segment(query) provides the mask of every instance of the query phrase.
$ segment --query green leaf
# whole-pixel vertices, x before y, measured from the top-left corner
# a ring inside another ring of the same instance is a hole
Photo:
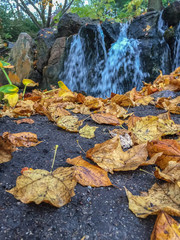
[[[6,94],[12,93],[16,93],[20,90],[19,89],[17,86],[9,84],[8,84],[6,85],[5,85],[1,87],[0,88],[0,92],[2,92]]]

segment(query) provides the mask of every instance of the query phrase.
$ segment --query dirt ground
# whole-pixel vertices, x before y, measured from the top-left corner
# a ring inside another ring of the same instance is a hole
[[[7,117],[0,119],[0,135],[6,131],[13,133],[27,131],[32,132],[37,134],[38,140],[44,141],[35,147],[27,148],[20,148],[20,150],[13,153],[13,157],[11,161],[0,165],[0,220],[1,226],[0,235],[0,239],[7,240],[52,240],[79,240],[83,239],[96,240],[149,240],[155,222],[156,216],[151,216],[144,219],[137,218],[128,208],[128,201],[124,190],[124,186],[134,194],[140,194],[141,191],[147,191],[157,181],[155,177],[138,169],[134,171],[124,172],[117,172],[109,176],[113,184],[120,188],[110,187],[102,187],[98,188],[84,187],[78,184],[75,189],[76,194],[72,199],[70,203],[58,209],[50,205],[44,203],[39,205],[32,203],[26,205],[17,200],[10,194],[5,191],[10,189],[15,186],[18,175],[19,177],[22,167],[30,167],[34,169],[43,169],[50,170],[54,151],[54,146],[59,144],[54,169],[60,166],[71,166],[65,162],[67,158],[72,158],[81,155],[85,159],[85,155],[78,146],[77,139],[82,148],[86,151],[97,143],[101,143],[111,138],[108,131],[117,127],[106,125],[98,125],[90,119],[87,119],[84,124],[88,123],[90,126],[99,126],[95,133],[95,138],[91,139],[82,138],[78,133],[69,133],[59,128],[48,120],[45,116],[36,115],[31,117],[36,122],[32,125],[26,124],[17,125],[14,120]],[[157,115],[166,111],[159,110],[152,106],[131,108],[129,112],[134,111],[136,116]],[[171,114],[172,119],[178,124],[180,124],[180,116]],[[142,167],[142,168],[153,174],[154,166]],[[81,119],[86,116],[79,115]],[[180,218],[175,218],[176,220],[180,220]]]

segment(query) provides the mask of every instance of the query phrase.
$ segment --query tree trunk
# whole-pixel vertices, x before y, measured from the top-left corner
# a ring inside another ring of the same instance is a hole
[[[161,11],[163,7],[162,0],[148,0],[148,10],[150,11],[154,10],[159,11]]]

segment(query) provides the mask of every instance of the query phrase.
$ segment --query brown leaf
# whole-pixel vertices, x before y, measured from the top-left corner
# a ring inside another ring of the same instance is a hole
[[[98,113],[94,114],[91,114],[91,118],[96,122],[99,124],[103,124],[116,125],[121,125],[125,122],[121,120],[120,120],[115,116],[111,114],[105,113]]]
[[[147,156],[148,156],[146,144],[137,145],[130,149],[124,152],[121,147],[121,144],[119,136],[115,136],[115,137],[100,144],[95,144],[94,148],[89,149],[86,154],[86,157],[89,158],[95,162],[103,169],[106,171],[113,173],[113,171],[125,171],[134,170],[138,168],[139,166],[146,165],[154,164],[156,160],[159,155],[155,156],[152,160],[147,161]]]
[[[0,137],[0,164],[6,162],[10,161],[12,158],[12,152],[16,150],[15,149],[12,144],[8,139],[4,139],[1,135]]]
[[[151,157],[155,154],[159,152],[163,152],[162,156],[159,157],[156,162],[156,165],[163,169],[167,167],[168,166],[168,162],[173,161],[179,162],[180,160],[180,145],[176,140],[168,139],[164,139],[160,141],[156,140],[149,142],[148,141],[147,147],[149,156]]]
[[[153,97],[149,95],[147,96],[145,96],[136,100],[135,102],[136,106],[144,105],[144,106],[149,104],[150,103],[154,100],[154,97]]]
[[[36,204],[40,204],[41,202],[45,202],[50,204],[56,207],[61,207],[71,201],[71,197],[75,196],[74,189],[76,185],[76,181],[74,178],[74,172],[73,168],[65,168],[61,167],[52,172],[52,173],[42,169],[31,170],[23,171],[21,176],[18,177],[16,181],[16,185],[17,186],[6,192],[13,194],[16,199],[26,204],[31,202],[35,202]]]
[[[165,110],[170,112],[174,114],[180,114],[180,106],[178,105],[180,102],[180,96],[179,96],[174,99],[170,100],[166,98],[161,98],[157,100],[156,107],[159,108],[164,108]]]
[[[13,112],[15,116],[16,117],[21,116],[25,116],[29,117],[34,114],[35,114],[34,106],[34,102],[30,100],[26,100],[28,101],[19,101],[16,105],[16,106],[13,111]]]
[[[76,106],[72,111],[72,112],[77,113],[85,114],[89,115],[91,113],[88,107],[83,104],[79,105],[80,104],[76,105]]]
[[[25,119],[16,120],[13,122],[16,122],[18,124],[24,123],[33,124],[34,122],[34,120],[29,118],[25,118]]]
[[[129,202],[129,208],[136,216],[141,218],[145,218],[149,215],[155,215],[162,211],[164,211],[169,214],[172,215],[176,216],[180,216],[180,187],[175,183],[165,183],[159,186],[156,182],[148,192],[147,194],[143,193],[143,196],[138,196],[132,195],[132,193],[125,188],[126,192]]]
[[[170,216],[168,214],[164,212],[160,212],[157,217],[152,234],[151,235],[151,240],[179,240],[180,238],[180,224],[176,221]]]
[[[65,161],[68,163],[76,166],[75,169],[75,177],[78,183],[79,183],[84,186],[100,187],[103,186],[111,186],[112,184],[110,180],[106,171],[97,166],[91,164],[82,159],[81,155],[77,157],[72,159],[69,158]]]
[[[3,135],[2,135],[4,139],[8,139],[15,147],[33,147],[37,145],[43,141],[38,141],[37,136],[36,134],[29,132],[24,132],[16,133],[12,134],[8,132],[4,132]]]
[[[111,102],[115,102],[117,104],[121,106],[126,107],[132,106],[132,107],[136,104],[128,97],[129,96],[123,95],[116,94],[115,96],[111,98]]]
[[[169,163],[168,161],[168,166],[161,172],[159,168],[156,168],[155,172],[154,173],[155,177],[166,181],[169,182],[173,183],[177,181],[180,181],[180,162],[170,161]]]

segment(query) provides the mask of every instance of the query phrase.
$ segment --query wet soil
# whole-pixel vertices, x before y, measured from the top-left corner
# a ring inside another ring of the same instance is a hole
[[[76,157],[80,155],[85,159],[85,155],[78,146],[77,139],[82,148],[86,151],[97,143],[101,143],[111,138],[108,131],[117,127],[106,125],[99,125],[93,122],[90,118],[83,123],[98,127],[95,133],[95,138],[91,139],[82,138],[78,133],[72,133],[64,131],[51,122],[44,116],[37,115],[30,117],[36,122],[32,125],[26,124],[17,125],[14,120],[7,117],[0,118],[0,135],[6,131],[13,133],[28,131],[36,133],[41,143],[35,147],[27,148],[20,148],[20,150],[13,153],[13,157],[11,161],[0,165],[0,221],[1,225],[0,234],[0,239],[6,240],[53,240],[57,239],[64,240],[79,240],[83,239],[96,240],[149,240],[155,222],[156,216],[151,216],[144,219],[137,218],[128,208],[128,201],[124,190],[124,186],[134,194],[140,194],[141,191],[147,191],[156,181],[155,177],[138,169],[134,171],[124,172],[117,172],[109,176],[111,180],[119,189],[112,187],[102,187],[98,188],[84,187],[78,184],[75,189],[76,194],[72,199],[70,203],[58,209],[45,203],[38,205],[32,203],[26,205],[17,200],[10,194],[5,191],[15,186],[16,179],[20,174],[22,167],[30,167],[34,169],[43,169],[50,170],[54,151],[54,146],[59,144],[54,169],[60,166],[71,166],[66,163],[66,159]],[[166,111],[157,109],[152,106],[131,108],[129,112],[134,111],[136,116],[157,115]],[[180,116],[171,114],[172,119],[178,124],[180,124]],[[151,173],[154,171],[154,166],[140,167]],[[81,119],[86,117],[79,114]]]

